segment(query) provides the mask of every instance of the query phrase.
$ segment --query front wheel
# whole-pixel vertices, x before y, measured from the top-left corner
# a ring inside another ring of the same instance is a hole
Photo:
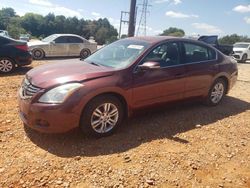
[[[219,104],[225,95],[226,91],[226,84],[224,80],[222,79],[217,79],[214,83],[210,89],[209,93],[206,100],[206,104],[210,106],[214,106]]]
[[[246,63],[248,56],[247,58],[247,54],[244,54],[242,57],[242,58],[241,62],[244,63]]]
[[[107,136],[111,134],[118,128],[122,121],[123,120],[124,112],[123,106],[119,99],[113,96],[108,95],[104,95],[96,98],[89,102],[89,103],[84,111],[83,111],[81,120],[80,125],[80,127],[85,134],[89,135],[93,135],[98,137]]]
[[[0,73],[8,73],[12,72],[15,68],[15,63],[13,62],[14,61],[8,58],[0,58]]]

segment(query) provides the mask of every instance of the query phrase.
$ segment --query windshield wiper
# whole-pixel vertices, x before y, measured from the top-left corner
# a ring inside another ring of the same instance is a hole
[[[98,66],[99,66],[101,65],[94,62],[92,62],[84,61],[86,62],[93,65]]]

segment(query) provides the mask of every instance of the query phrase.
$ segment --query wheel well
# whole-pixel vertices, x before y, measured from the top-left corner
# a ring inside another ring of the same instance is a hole
[[[106,92],[108,93],[103,93],[96,96],[89,100],[87,104],[86,104],[84,109],[82,110],[84,111],[87,105],[92,101],[97,98],[101,96],[111,96],[115,97],[120,100],[122,104],[124,109],[125,117],[128,117],[128,112],[129,114],[128,110],[128,106],[127,102],[123,96],[117,93],[113,92]]]
[[[226,95],[228,93],[229,89],[229,83],[228,78],[224,76],[221,76],[216,79],[221,79],[225,82],[226,86]]]
[[[1,58],[0,56],[0,59],[5,58],[6,58],[12,61],[14,64],[15,66],[17,64],[15,60],[15,59],[12,58],[7,56],[4,57],[3,55]]]

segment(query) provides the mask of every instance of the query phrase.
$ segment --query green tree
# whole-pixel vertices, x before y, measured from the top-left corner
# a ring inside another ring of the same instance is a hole
[[[6,30],[8,25],[11,18],[16,16],[16,14],[14,10],[15,9],[9,8],[2,8],[0,11],[0,29]]]
[[[26,13],[22,18],[22,22],[21,24],[22,26],[25,30],[30,32],[31,34],[32,35],[38,37],[42,34],[41,31],[44,32],[45,28],[44,23],[44,17],[42,15],[31,13]]]
[[[7,28],[8,31],[10,36],[17,39],[20,37],[20,34],[24,34],[26,33],[25,29],[21,27],[21,18],[19,17],[12,17],[10,20],[8,25]]]
[[[250,38],[247,36],[240,36],[236,34],[231,34],[233,35],[228,35],[223,37],[219,39],[219,43],[222,44],[230,44],[232,45],[236,43],[237,42],[250,42]]]
[[[110,23],[107,18],[95,20],[89,20],[79,19],[76,17],[66,17],[62,15],[55,16],[52,12],[45,16],[33,13],[28,13],[21,17],[17,16],[13,8],[5,8],[0,10],[0,29],[7,29],[13,37],[18,38],[21,33],[25,33],[27,32],[32,35],[32,37],[38,38],[45,37],[52,34],[59,33],[68,33],[77,34],[87,39],[92,36],[96,39],[96,41],[100,44],[111,42],[117,39],[118,34],[116,29]]]
[[[183,37],[185,34],[184,30],[178,28],[172,27],[169,28],[165,30],[164,30],[162,34],[159,35],[163,36],[170,36]]]

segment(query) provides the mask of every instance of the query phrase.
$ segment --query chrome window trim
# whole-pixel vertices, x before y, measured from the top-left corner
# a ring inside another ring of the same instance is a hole
[[[154,47],[142,57],[142,58],[135,66],[133,70],[133,73],[137,73],[137,69],[140,64],[142,61],[148,54],[161,45],[164,45],[162,44],[170,42],[185,43],[183,42],[190,43],[195,45],[202,46],[203,48],[203,45],[198,44],[194,43],[191,41],[180,41],[182,40],[178,41],[171,40],[169,41],[164,41],[158,44]],[[214,49],[208,46],[204,45],[204,47],[209,49],[213,50],[216,54],[216,55],[215,59],[208,60],[204,61],[192,62],[188,63],[184,63],[177,65],[168,66],[160,68],[160,70],[168,68],[183,66],[187,65],[198,64],[208,62],[208,63],[216,61],[218,61],[218,52]]]

